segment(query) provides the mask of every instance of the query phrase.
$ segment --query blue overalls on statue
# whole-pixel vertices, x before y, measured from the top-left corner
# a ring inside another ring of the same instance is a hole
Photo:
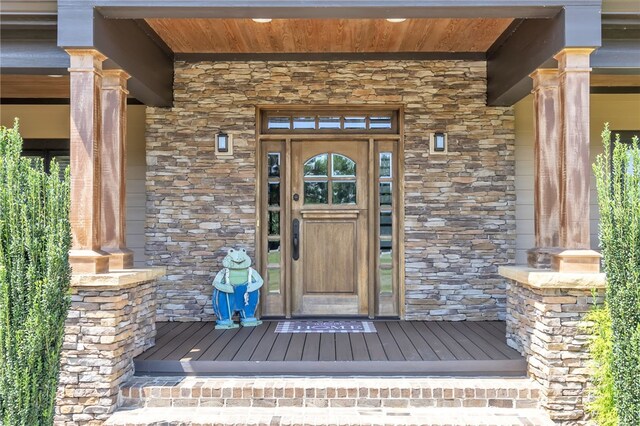
[[[233,315],[237,312],[239,313],[241,326],[256,326],[262,324],[255,316],[255,315],[260,296],[259,290],[263,283],[262,277],[249,267],[246,268],[246,278],[243,283],[238,277],[238,272],[235,272],[235,278],[232,280],[233,275],[228,267],[219,272],[214,280],[214,291],[212,297],[212,305],[217,318],[216,325],[216,329],[223,329],[236,328],[239,326],[233,322]],[[235,280],[238,284],[231,284]]]
[[[233,326],[232,318],[235,312],[239,313],[242,325],[252,324],[258,321],[255,317],[255,314],[259,300],[259,290],[247,292],[247,283],[240,285],[234,285],[234,293],[227,293],[214,288],[212,301],[214,312],[217,318],[217,325],[222,326]]]

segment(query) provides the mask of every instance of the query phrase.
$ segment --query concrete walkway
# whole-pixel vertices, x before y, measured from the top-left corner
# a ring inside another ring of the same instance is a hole
[[[512,425],[550,426],[554,424],[541,409],[465,408],[333,408],[283,407],[263,408],[253,407],[243,408],[239,407],[207,408],[146,407],[115,413],[104,426],[175,426],[244,425],[267,426],[293,425],[308,426],[378,425],[382,426],[393,425],[475,425],[493,425],[497,426]]]

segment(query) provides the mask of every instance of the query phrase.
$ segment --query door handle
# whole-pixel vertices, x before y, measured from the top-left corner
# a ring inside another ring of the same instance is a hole
[[[299,221],[298,219],[294,219],[292,223],[292,256],[293,260],[298,260],[299,258],[299,242],[300,244],[299,237],[300,237],[299,232]]]

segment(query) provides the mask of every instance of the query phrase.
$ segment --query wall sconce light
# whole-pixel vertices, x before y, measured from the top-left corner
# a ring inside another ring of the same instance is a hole
[[[221,132],[216,135],[216,141],[215,150],[217,154],[228,155],[232,155],[233,153],[232,144],[232,140],[231,136],[223,132]]]
[[[437,132],[433,133],[432,132],[430,144],[431,145],[430,150],[431,153],[444,153],[448,152],[447,139],[447,134],[443,132]]]

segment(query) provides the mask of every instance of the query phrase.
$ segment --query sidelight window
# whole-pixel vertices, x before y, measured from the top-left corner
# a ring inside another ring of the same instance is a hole
[[[378,195],[379,205],[379,249],[378,268],[379,290],[381,295],[390,294],[393,292],[393,220],[393,187],[392,164],[393,160],[391,152],[379,152],[378,177],[378,185],[379,191]]]
[[[281,200],[282,196],[281,191],[281,153],[277,152],[269,152],[267,155],[267,192],[266,196],[267,200],[266,228],[267,232],[267,260],[266,289],[268,293],[280,293],[281,291],[282,249],[281,238]]]

